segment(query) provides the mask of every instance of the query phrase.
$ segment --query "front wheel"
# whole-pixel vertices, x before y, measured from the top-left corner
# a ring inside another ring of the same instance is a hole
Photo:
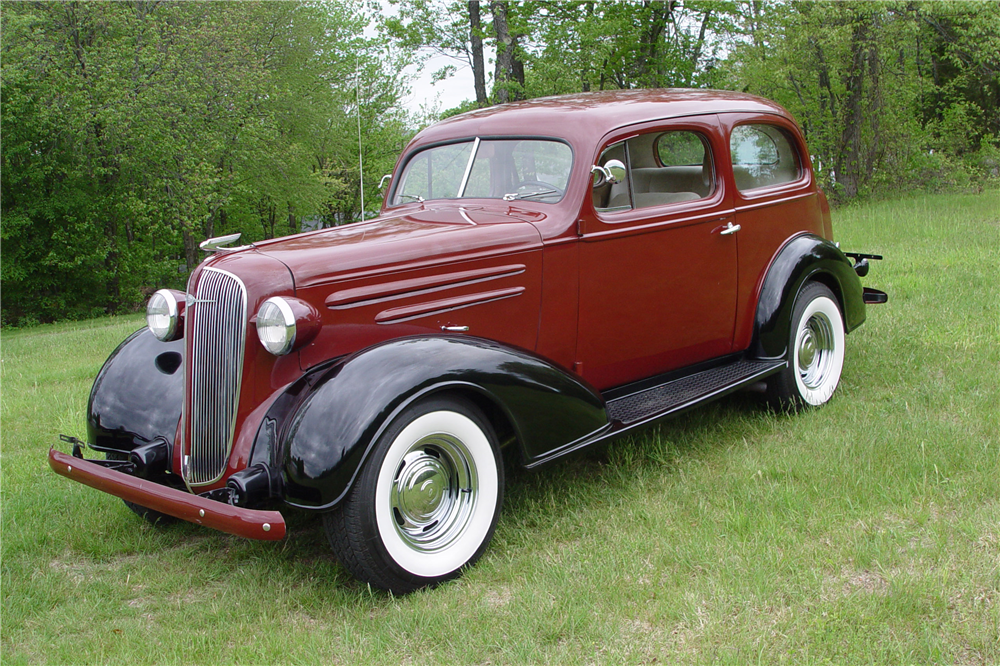
[[[474,405],[458,397],[438,397],[415,404],[399,415],[379,438],[348,495],[333,511],[324,515],[324,526],[331,546],[344,566],[362,581],[399,595],[458,576],[462,568],[475,562],[485,550],[496,527],[503,496],[503,466],[495,434],[488,421]]]
[[[807,406],[820,406],[829,401],[838,385],[843,368],[845,345],[845,332],[842,314],[833,293],[825,286],[816,282],[810,282],[803,287],[796,298],[792,315],[789,340],[788,365],[767,384],[770,401],[779,409],[797,409]]]
[[[179,521],[174,517],[123,499],[123,503],[134,513],[151,524],[162,527]],[[123,461],[128,459],[128,454],[123,452],[109,453],[106,454],[106,459]]]

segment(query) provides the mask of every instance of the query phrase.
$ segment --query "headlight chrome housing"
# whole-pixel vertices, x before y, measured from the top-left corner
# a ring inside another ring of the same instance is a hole
[[[182,321],[185,302],[185,297],[183,293],[168,289],[161,289],[154,293],[148,302],[146,318],[148,327],[155,337],[161,341],[169,341],[177,339],[183,331]]]
[[[294,347],[297,329],[296,318],[288,301],[281,297],[273,297],[266,300],[259,308],[256,321],[256,326],[259,339],[266,350],[277,356],[288,354]]]

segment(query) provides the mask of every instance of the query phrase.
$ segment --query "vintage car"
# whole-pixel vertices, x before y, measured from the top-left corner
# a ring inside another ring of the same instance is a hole
[[[632,90],[536,99],[466,113],[431,126],[413,138],[396,165],[378,219],[235,247],[224,247],[235,238],[208,239],[202,246],[213,253],[191,274],[186,292],[159,290],[148,303],[148,325],[116,348],[97,377],[89,400],[87,444],[106,459],[83,459],[84,442],[71,437],[73,455],[50,450],[50,465],[57,473],[119,497],[145,519],[180,518],[244,537],[281,540],[286,530],[281,510],[320,512],[331,547],[347,569],[371,585],[400,594],[454,577],[483,554],[496,527],[504,490],[504,461],[531,469],[745,387],[762,385],[779,409],[821,405],[830,400],[841,376],[846,335],[865,321],[867,303],[886,302],[886,294],[860,285],[874,255],[844,254],[833,240],[829,207],[817,184],[801,132],[784,108],[751,95],[704,90]]]

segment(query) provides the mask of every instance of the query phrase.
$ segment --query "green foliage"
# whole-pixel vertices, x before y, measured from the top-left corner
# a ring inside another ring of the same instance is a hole
[[[3,12],[2,118],[3,122],[2,240],[3,324],[133,310],[155,287],[183,287],[187,273],[201,258],[196,244],[205,237],[240,231],[250,241],[298,231],[304,218],[326,225],[360,218],[358,144],[362,142],[369,191],[406,137],[405,116],[395,109],[403,89],[399,76],[407,55],[384,42],[361,37],[369,20],[357,6],[292,3],[93,2],[89,3],[6,3]]]
[[[733,2],[703,1],[680,2],[534,2],[519,5],[529,26],[535,48],[528,48],[526,86],[529,97],[584,91],[629,88],[686,87],[711,87],[713,80],[713,63],[723,48],[723,42],[712,37],[724,23],[727,13],[732,10]]]
[[[938,190],[966,186],[974,179],[997,178],[994,138],[1000,129],[1000,4],[972,2],[774,2],[741,3],[733,25],[734,48],[722,65],[724,86],[757,93],[783,103],[801,122],[825,185],[840,199],[921,189]]]

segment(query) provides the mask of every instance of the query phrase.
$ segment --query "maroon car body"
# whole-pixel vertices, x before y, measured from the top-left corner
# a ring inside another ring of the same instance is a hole
[[[74,440],[74,456],[49,452],[54,471],[118,496],[149,520],[174,516],[252,538],[281,539],[286,527],[277,507],[322,511],[332,547],[350,571],[378,587],[403,592],[453,577],[486,549],[502,503],[504,457],[531,468],[746,386],[766,381],[773,404],[788,408],[822,404],[832,396],[842,368],[844,335],[865,321],[865,303],[885,302],[885,294],[859,285],[873,255],[844,255],[833,241],[828,203],[816,183],[806,146],[792,117],[775,103],[744,94],[700,90],[612,91],[541,99],[475,111],[440,122],[416,135],[399,160],[378,219],[232,248],[219,247],[190,277],[187,293],[164,291],[150,304],[150,325],[123,342],[105,364],[90,395],[88,444],[108,459],[83,461],[81,442]]]

